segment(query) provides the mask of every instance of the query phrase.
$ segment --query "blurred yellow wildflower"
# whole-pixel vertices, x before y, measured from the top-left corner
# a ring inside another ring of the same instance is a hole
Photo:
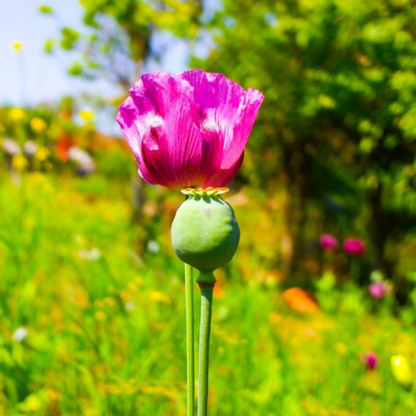
[[[102,322],[106,320],[106,315],[105,313],[101,311],[96,311],[98,312],[95,312],[94,316],[96,320],[97,321]]]
[[[22,42],[18,41],[16,41],[12,43],[12,47],[13,51],[18,52],[22,51],[23,47],[23,46]]]
[[[173,386],[166,387],[160,386],[144,386],[139,388],[139,392],[140,391],[145,394],[154,395],[159,395],[167,397],[167,398],[176,399],[177,397],[178,392],[173,388]]]
[[[87,122],[92,122],[94,119],[94,114],[92,111],[83,109],[85,110],[81,110],[79,113],[80,118]]]
[[[139,291],[140,283],[139,285],[137,281],[133,281],[128,284],[127,289],[132,293],[138,292]]]
[[[231,345],[244,345],[248,343],[247,339],[243,338],[238,335],[238,333],[234,332],[226,331],[219,328],[221,327],[214,327],[213,329],[213,333],[225,343]]]
[[[103,301],[106,306],[112,307],[116,306],[116,301],[111,297],[105,297],[103,300]]]
[[[47,123],[42,118],[38,117],[34,117],[30,122],[30,126],[33,132],[37,133],[41,133],[45,131],[47,128]]]
[[[26,157],[21,154],[17,154],[13,156],[12,162],[12,166],[14,170],[19,171],[19,172],[24,170],[27,166],[28,162],[26,158]]]
[[[130,292],[126,290],[121,290],[119,294],[121,299],[125,301],[127,301],[131,300],[131,294]]]
[[[409,364],[405,356],[401,355],[398,355],[391,357],[391,366],[393,375],[397,382],[404,387],[408,388],[411,384],[413,379]]]
[[[60,398],[61,397],[61,393],[57,390],[53,389],[48,389],[46,392],[49,399],[53,401],[54,401]]]
[[[171,303],[171,299],[165,294],[161,292],[157,291],[152,291],[150,294],[150,299],[156,302],[157,302],[168,305]]]
[[[37,412],[41,409],[43,405],[43,401],[42,400],[38,395],[34,394],[29,394],[23,402],[19,404],[19,407],[22,412]]]
[[[43,162],[48,158],[50,154],[50,150],[44,146],[42,146],[38,148],[35,154],[35,159],[41,162]]]
[[[84,408],[83,411],[83,415],[86,416],[98,416],[100,415],[100,411],[94,408]]]
[[[8,114],[11,121],[16,122],[23,120],[25,116],[25,112],[22,108],[16,107],[9,109],[9,114]]]

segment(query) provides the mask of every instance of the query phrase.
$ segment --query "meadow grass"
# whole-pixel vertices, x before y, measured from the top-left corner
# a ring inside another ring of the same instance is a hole
[[[3,175],[0,183],[0,416],[32,415],[37,416],[122,416],[126,415],[165,416],[186,415],[186,389],[183,266],[174,255],[169,242],[169,224],[180,198],[172,197],[161,211],[149,209],[148,216],[137,223],[132,221],[129,184],[118,180],[109,181],[100,176],[81,178],[34,173],[22,177],[20,187]],[[225,416],[351,416],[356,415],[399,416],[416,414],[415,392],[403,389],[394,380],[390,370],[390,356],[402,352],[414,366],[416,362],[416,338],[413,327],[395,318],[386,304],[374,307],[364,291],[352,285],[321,295],[321,305],[331,305],[313,314],[302,314],[290,309],[282,297],[279,282],[266,283],[251,271],[260,270],[262,258],[273,250],[269,241],[274,236],[264,236],[264,246],[255,251],[257,236],[249,231],[256,219],[268,216],[259,207],[242,204],[235,209],[242,228],[242,247],[233,264],[219,273],[221,285],[214,298],[211,356],[209,414]],[[368,372],[361,359],[370,349],[380,357],[379,368]],[[138,251],[144,228],[153,233],[154,242],[142,251]],[[20,328],[27,330],[27,337],[18,340],[16,332]]]

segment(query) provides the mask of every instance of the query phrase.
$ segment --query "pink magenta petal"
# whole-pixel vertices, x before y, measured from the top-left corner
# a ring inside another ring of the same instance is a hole
[[[201,70],[186,71],[180,75],[182,78],[187,79],[194,88],[194,99],[200,109],[200,118],[199,122],[202,130],[208,126],[222,134],[223,148],[221,168],[225,170],[234,166],[241,156],[243,152],[258,112],[264,97],[259,91],[252,89],[245,92],[242,87],[220,74],[208,73]]]
[[[207,73],[201,70],[190,70],[175,77],[165,72],[156,72],[143,75],[130,91],[130,96],[121,106],[117,118],[124,135],[138,162],[140,175],[148,182],[174,188],[193,186],[195,187],[224,186],[237,174],[242,162],[244,149],[259,109],[264,97],[260,92],[250,89],[246,92],[237,84],[220,74]]]
[[[145,164],[153,177],[159,177],[157,183],[170,187],[178,187],[191,186],[194,179],[198,178],[202,154],[202,142],[199,131],[194,125],[192,119],[192,102],[191,98],[192,90],[189,84],[175,78],[166,73],[145,74],[138,83],[131,89],[131,96],[140,114],[136,122],[139,126],[141,138],[141,150]]]
[[[138,123],[134,123],[139,116],[135,105],[131,97],[128,97],[120,108],[119,112],[116,119],[119,124],[130,147],[131,148],[139,166],[139,173],[142,178],[148,182],[154,184],[158,182],[157,177],[153,178],[143,161],[140,142],[137,137],[141,137],[137,127]]]
[[[240,103],[240,117],[233,130],[233,135],[229,137],[225,144],[224,149],[225,156],[222,164],[222,168],[226,168],[230,166],[235,162],[237,154],[241,154],[246,145],[253,126],[264,97],[259,91],[250,88],[245,94]]]
[[[234,165],[229,168],[225,169],[221,169],[214,173],[214,175],[208,179],[205,183],[201,185],[202,188],[211,187],[221,187],[228,183],[232,181],[232,180],[236,175],[240,169],[244,159],[244,153],[242,153],[239,159],[236,161]]]

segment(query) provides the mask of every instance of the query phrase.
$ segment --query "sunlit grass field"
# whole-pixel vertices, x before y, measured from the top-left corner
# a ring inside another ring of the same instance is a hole
[[[154,195],[148,201],[143,218],[133,222],[130,185],[127,181],[109,180],[99,175],[83,178],[37,173],[23,175],[19,186],[4,174],[0,179],[0,415],[67,416],[169,416],[186,415],[184,292],[181,263],[174,255],[169,242],[169,225],[181,198],[172,191]],[[279,219],[270,219],[259,204],[250,203],[250,198],[243,198],[234,208],[242,230],[241,249],[231,265],[219,272],[220,285],[215,294],[212,335],[210,389],[210,415],[233,416],[371,416],[402,416],[416,414],[416,399],[413,388],[405,390],[393,378],[389,362],[392,355],[405,354],[414,370],[416,362],[416,334],[413,326],[397,318],[388,301],[374,302],[363,289],[352,286],[318,292],[319,310],[313,313],[299,313],[290,308],[282,295],[283,289],[292,285],[268,276],[267,259],[271,257],[277,241],[272,226],[279,226]],[[374,371],[367,370],[362,359],[368,350],[376,352],[381,363]],[[151,240],[141,244],[145,231]],[[269,233],[257,232],[260,223]],[[195,287],[196,310],[198,306],[198,291]]]

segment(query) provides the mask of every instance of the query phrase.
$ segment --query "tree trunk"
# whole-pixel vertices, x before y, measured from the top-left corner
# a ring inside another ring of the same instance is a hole
[[[307,213],[307,193],[303,168],[305,156],[302,150],[301,144],[297,143],[292,146],[285,149],[283,167],[285,173],[286,195],[285,214],[282,247],[282,272],[283,278],[294,277],[299,273],[301,262],[302,264],[305,228]]]
[[[371,215],[370,221],[372,242],[374,251],[375,261],[375,267],[380,270],[386,275],[388,275],[390,271],[385,258],[385,248],[387,237],[385,218],[382,207],[382,185],[379,183],[376,188],[371,191],[368,196]]]

